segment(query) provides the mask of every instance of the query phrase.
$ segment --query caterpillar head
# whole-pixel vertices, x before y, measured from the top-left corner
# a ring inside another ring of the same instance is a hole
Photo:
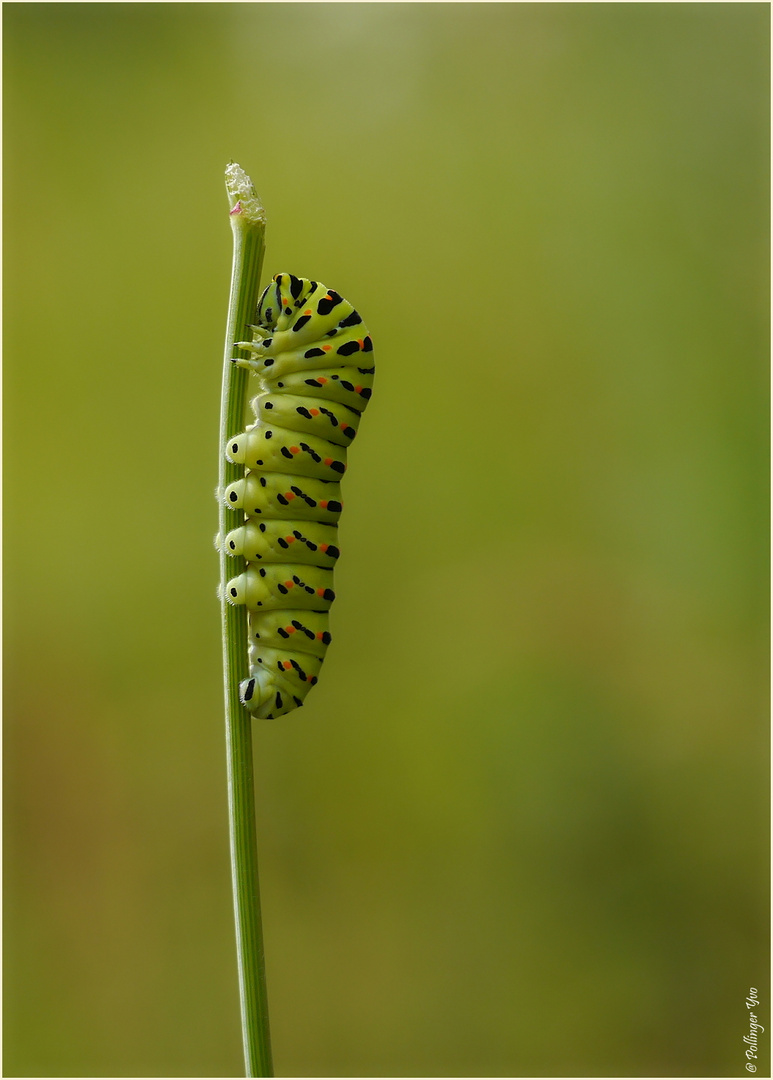
[[[278,318],[282,311],[282,299],[281,284],[277,279],[283,275],[277,275],[264,291],[259,302],[257,312],[257,319],[259,326],[270,331],[274,329]]]
[[[276,328],[279,317],[293,311],[302,297],[309,290],[310,282],[306,279],[299,278],[289,273],[278,273],[264,291],[260,299],[257,312],[258,324],[271,332]]]

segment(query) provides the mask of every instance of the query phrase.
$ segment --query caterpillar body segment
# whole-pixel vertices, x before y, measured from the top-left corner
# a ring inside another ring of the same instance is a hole
[[[318,368],[333,369],[351,364],[350,358],[356,354],[372,352],[372,342],[369,337],[349,331],[330,342],[326,340],[319,344],[299,341],[288,332],[283,334],[278,333],[257,342],[236,342],[236,346],[252,353],[252,361],[234,361],[240,364],[247,364],[254,369],[256,364],[261,365],[264,372],[273,380],[277,380],[290,373],[308,371]]]
[[[361,416],[361,412],[333,401],[329,402],[320,401],[314,404],[308,402],[308,394],[300,395],[285,391],[260,395],[250,402],[254,413],[267,426],[273,423],[283,429],[289,428],[296,432],[317,436],[337,445],[348,446],[355,437]]]
[[[364,410],[372,394],[372,387],[375,368],[371,357],[362,359],[361,366],[348,365],[332,369],[327,369],[316,367],[312,370],[287,374],[280,379],[263,381],[266,389],[270,391],[285,390],[289,393],[314,397],[343,404],[361,414]]]
[[[230,440],[227,450],[228,459],[254,470],[289,473],[335,481],[346,471],[346,449],[325,439],[302,432],[292,431],[261,422],[260,426],[251,428]]]
[[[241,700],[255,717],[278,717],[302,705],[309,690],[316,682],[330,639],[328,610],[334,599],[333,568],[340,554],[336,526],[343,506],[339,482],[347,467],[347,449],[357,434],[361,416],[371,396],[375,370],[372,340],[360,316],[347,300],[320,283],[286,274],[278,274],[260,297],[252,341],[235,343],[251,357],[232,361],[258,375],[262,391],[251,401],[256,423],[229,439],[224,451],[229,460],[245,465],[245,476],[227,487],[222,498],[231,508],[244,510],[245,523],[227,534],[221,542],[227,554],[244,556],[248,568],[226,584],[226,600],[248,608],[250,677],[240,685]]]
[[[342,508],[340,485],[334,482],[288,474],[248,472],[244,479],[236,481],[226,488],[225,499],[233,509],[242,509],[250,517],[270,518],[315,520],[325,523],[336,524]]]
[[[299,652],[307,652],[323,660],[327,646],[331,641],[328,612],[303,609],[284,608],[280,610],[249,612],[250,637],[250,644],[279,649],[287,648]]]
[[[340,554],[337,544],[337,526],[313,521],[289,523],[284,520],[268,520],[263,522],[252,521],[228,533],[224,541],[227,553],[233,556],[243,555],[249,562],[279,562],[292,560],[329,568],[333,567]]]
[[[244,604],[250,609],[296,607],[327,610],[335,597],[332,570],[300,564],[275,564],[267,563],[258,567],[249,564],[246,570],[229,581],[226,587],[227,597],[232,604]]]

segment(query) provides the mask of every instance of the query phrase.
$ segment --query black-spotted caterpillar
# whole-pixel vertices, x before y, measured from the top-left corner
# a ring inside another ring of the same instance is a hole
[[[227,601],[248,606],[250,676],[240,686],[241,702],[257,717],[274,718],[302,705],[309,690],[316,682],[330,640],[328,611],[335,597],[332,572],[339,555],[337,524],[342,508],[339,480],[346,469],[347,448],[357,433],[360,417],[371,396],[374,370],[372,341],[361,318],[349,302],[319,283],[284,273],[277,275],[261,296],[252,341],[235,343],[253,356],[232,361],[258,374],[262,391],[251,403],[257,421],[227,442],[226,458],[245,465],[247,475],[225,489],[226,505],[244,510],[247,521],[224,538],[227,553],[245,556],[247,570],[226,584]]]

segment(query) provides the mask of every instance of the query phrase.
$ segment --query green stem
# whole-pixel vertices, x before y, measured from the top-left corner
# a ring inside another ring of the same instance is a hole
[[[220,564],[230,842],[243,1041],[246,1077],[273,1077],[259,890],[254,792],[251,717],[239,700],[239,683],[248,676],[246,607],[229,605],[225,599],[225,582],[245,569],[243,558],[228,558],[221,546]],[[232,272],[226,336],[220,424],[220,491],[244,474],[243,467],[226,461],[224,451],[228,439],[243,429],[247,371],[232,364],[233,342],[249,338],[248,324],[253,321],[257,305],[264,246],[265,214],[249,178],[238,165],[230,164],[225,172],[234,242]],[[244,514],[220,503],[220,536],[244,523]]]

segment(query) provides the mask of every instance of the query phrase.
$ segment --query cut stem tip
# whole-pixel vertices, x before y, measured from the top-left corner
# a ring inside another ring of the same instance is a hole
[[[265,225],[266,218],[265,211],[249,175],[236,163],[232,162],[226,167],[225,174],[226,189],[231,208],[229,212],[233,222],[240,219],[244,224]]]

